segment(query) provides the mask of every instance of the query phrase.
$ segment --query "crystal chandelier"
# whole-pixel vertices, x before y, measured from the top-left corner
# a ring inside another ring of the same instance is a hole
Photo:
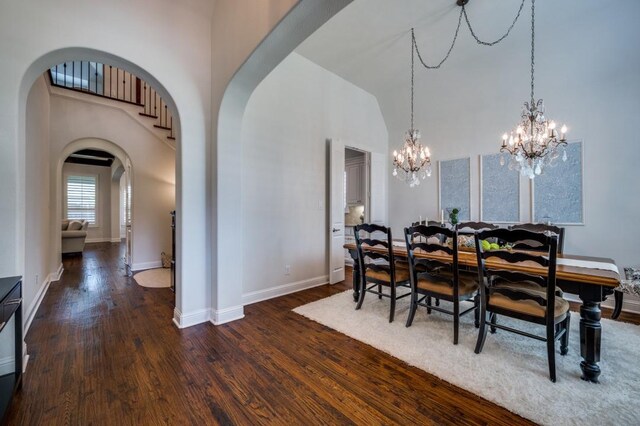
[[[566,136],[567,128],[563,125],[558,136],[555,121],[550,121],[545,117],[543,99],[536,101],[534,97],[534,84],[535,20],[535,0],[532,0],[531,17],[531,96],[530,103],[525,101],[521,116],[521,121],[513,132],[509,134],[505,133],[502,137],[502,144],[500,152],[508,152],[512,156],[508,168],[518,170],[523,175],[531,179],[542,173],[543,167],[552,165],[560,155],[559,148],[563,150],[562,157],[563,161],[567,160],[566,147]],[[503,156],[500,161],[503,166],[505,161]]]
[[[414,128],[414,50],[415,40],[414,31],[412,28],[411,33],[412,37],[411,66],[411,126],[405,135],[405,140],[403,145],[399,152],[394,149],[393,156],[393,175],[413,187],[420,184],[420,178],[424,179],[428,176],[431,176],[431,155],[428,147],[423,146],[420,142],[420,131]]]

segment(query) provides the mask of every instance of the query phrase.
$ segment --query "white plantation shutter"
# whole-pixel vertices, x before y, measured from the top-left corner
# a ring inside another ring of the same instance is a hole
[[[86,220],[91,224],[96,224],[96,176],[68,176],[66,184],[67,194],[67,219],[82,219]]]

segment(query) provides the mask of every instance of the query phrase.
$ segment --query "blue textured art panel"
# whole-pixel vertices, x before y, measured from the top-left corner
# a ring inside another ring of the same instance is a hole
[[[482,167],[481,171],[482,175],[482,215],[481,219],[486,222],[518,222],[520,214],[519,207],[519,172],[514,170],[509,170],[507,165],[502,166],[500,163],[501,154],[482,155]]]
[[[534,179],[534,221],[539,222],[549,222],[561,224],[583,224],[583,211],[582,142],[569,143],[566,149],[567,159],[564,163],[561,158],[557,158],[555,166],[544,168],[542,174]]]
[[[460,221],[468,221],[470,217],[470,158],[442,161],[439,162],[440,172],[440,208],[445,210],[445,220],[448,220],[448,209],[458,208],[460,210],[458,217]]]

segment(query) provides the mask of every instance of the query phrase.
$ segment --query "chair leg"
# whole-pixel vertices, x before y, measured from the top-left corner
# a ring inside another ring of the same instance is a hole
[[[382,299],[382,285],[380,284],[378,284],[378,299]]]
[[[475,353],[479,355],[483,348],[487,333],[486,322],[486,312],[484,308],[482,308],[480,314],[480,320],[478,336],[477,343],[475,349]]]
[[[496,333],[496,329],[495,325],[497,322],[497,314],[493,313],[490,314],[490,319],[491,325],[490,330],[491,334],[495,334]]]
[[[567,315],[563,328],[564,328],[565,332],[561,339],[561,355],[565,356],[568,352],[569,337],[570,327],[570,320],[571,316],[569,311]]]
[[[475,328],[479,328],[480,321],[479,320],[479,316],[480,306],[479,308],[480,297],[478,293],[474,298],[474,303],[475,307],[474,312],[474,322]]]
[[[621,313],[623,302],[623,295],[625,294],[619,291],[614,291],[615,303],[615,307],[613,312],[611,316],[611,319],[617,319]]]
[[[547,345],[548,359],[550,378],[551,381],[555,383],[556,381],[555,355],[555,338],[554,328],[550,327],[547,327],[547,337],[546,341]]]
[[[426,297],[426,302],[427,306],[430,306],[431,306],[431,297],[429,296]],[[427,314],[431,314],[431,309],[428,307],[427,308]]]
[[[391,284],[390,295],[391,295],[390,312],[389,323],[393,322],[395,313],[396,297],[396,288],[394,284],[394,283]]]
[[[412,291],[411,298],[409,314],[407,319],[406,326],[407,327],[411,326],[412,323],[417,309],[417,293]]]
[[[364,279],[364,278],[361,279],[358,302],[355,309],[358,310],[360,309],[363,303],[366,291],[366,283]]]
[[[454,345],[458,345],[459,325],[459,317],[460,319],[459,310],[459,300],[454,300],[454,308],[453,312],[454,320],[454,337],[453,341]]]
[[[440,306],[440,302],[439,298],[435,298],[435,306]]]

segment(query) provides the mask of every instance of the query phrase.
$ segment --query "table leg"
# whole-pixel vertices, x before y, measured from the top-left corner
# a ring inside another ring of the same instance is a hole
[[[357,250],[348,250],[354,262],[352,275],[353,295],[354,302],[357,302],[359,298],[360,274],[360,269],[358,259]]]
[[[580,364],[582,374],[581,379],[592,382],[598,383],[598,378],[601,372],[598,362],[600,361],[601,337],[602,328],[600,323],[601,317],[600,303],[602,299],[602,292],[600,288],[588,288],[588,286],[583,286],[580,291],[580,297],[583,302],[580,308],[580,339],[581,355],[583,360]]]

